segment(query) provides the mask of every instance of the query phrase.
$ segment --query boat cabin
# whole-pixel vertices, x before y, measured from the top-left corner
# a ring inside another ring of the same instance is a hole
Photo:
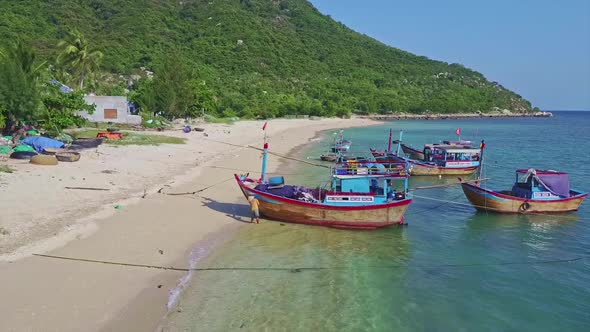
[[[323,201],[325,204],[349,206],[361,205],[369,203],[382,204],[396,200],[400,200],[405,199],[407,190],[407,179],[406,164],[398,162],[384,162],[386,163],[349,161],[350,162],[340,163],[334,168],[332,177],[331,190],[327,192]]]
[[[521,169],[516,171],[516,178],[515,183],[512,188],[512,196],[528,199],[543,200],[555,200],[570,197],[569,175],[567,173],[552,171],[544,171],[532,169]]]
[[[332,145],[331,150],[333,152],[345,152],[349,150],[351,146],[352,142],[349,140],[345,140],[341,139],[337,141]]]
[[[463,167],[478,166],[480,161],[480,156],[481,150],[469,147],[468,148],[452,145],[427,145],[424,149],[424,161],[433,163],[438,166],[447,167]]]

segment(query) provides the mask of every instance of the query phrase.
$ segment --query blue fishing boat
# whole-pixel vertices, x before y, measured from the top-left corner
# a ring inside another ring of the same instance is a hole
[[[408,192],[408,183],[407,162],[363,162],[351,161],[339,163],[330,168],[331,179],[329,188],[318,188],[312,189],[301,186],[286,184],[283,176],[267,178],[266,171],[268,146],[266,142],[263,149],[262,174],[261,179],[255,180],[243,175],[235,175],[236,180],[245,197],[254,196],[260,201],[259,210],[261,215],[271,219],[289,222],[352,229],[371,229],[403,223],[404,214],[412,199]]]

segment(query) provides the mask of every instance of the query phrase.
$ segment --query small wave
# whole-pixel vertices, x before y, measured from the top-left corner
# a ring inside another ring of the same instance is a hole
[[[170,291],[168,299],[167,306],[168,311],[171,311],[176,305],[183,291],[189,283],[191,279],[198,262],[202,259],[207,256],[210,246],[200,246],[194,248],[191,252],[189,256],[189,272],[184,276],[180,279],[176,287]]]

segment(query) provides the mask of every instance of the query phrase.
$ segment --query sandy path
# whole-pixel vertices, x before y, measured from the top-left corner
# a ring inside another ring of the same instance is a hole
[[[19,171],[2,177],[0,209],[9,210],[0,221],[0,225],[10,231],[8,239],[0,237],[4,262],[0,262],[0,313],[0,331],[78,331],[82,330],[127,331],[152,331],[167,309],[170,291],[175,289],[184,272],[88,263],[26,256],[34,252],[81,258],[152,265],[187,267],[187,258],[197,242],[196,255],[204,255],[216,243],[224,242],[217,234],[229,236],[238,227],[247,227],[248,208],[235,183],[230,180],[234,171],[228,168],[259,170],[261,153],[250,149],[229,146],[211,141],[217,140],[239,144],[261,145],[261,122],[241,122],[232,126],[208,125],[206,141],[200,133],[174,134],[190,138],[185,145],[166,145],[158,147],[99,147],[98,152],[86,152],[79,163],[42,168],[31,165],[16,165]],[[375,123],[367,120],[273,120],[267,127],[273,152],[286,153],[295,146],[307,142],[318,131],[333,128],[368,125]],[[214,185],[199,195],[171,196],[155,193],[166,183],[168,192],[190,192]],[[111,185],[109,192],[67,191],[65,185],[105,187]],[[269,162],[271,169],[279,164],[278,158],[272,156]],[[122,209],[113,209],[114,204],[122,205]],[[26,257],[14,262],[6,262],[20,257]],[[116,170],[108,175],[103,170]],[[148,195],[141,199],[145,189]]]

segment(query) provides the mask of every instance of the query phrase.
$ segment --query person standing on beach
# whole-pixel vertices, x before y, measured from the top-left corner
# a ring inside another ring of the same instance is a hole
[[[251,208],[251,223],[255,222],[254,221],[254,219],[256,219],[256,223],[259,224],[259,201],[253,196],[248,196],[248,200]]]

